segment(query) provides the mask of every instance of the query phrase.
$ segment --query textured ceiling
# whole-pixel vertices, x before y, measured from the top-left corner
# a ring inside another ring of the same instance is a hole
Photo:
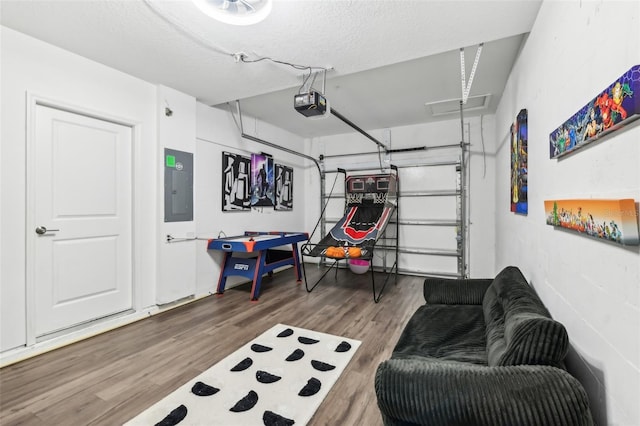
[[[305,137],[311,137],[352,131],[332,116],[322,120],[307,119],[293,110],[293,97],[301,85],[304,71],[266,60],[254,63],[238,62],[233,55],[243,51],[249,61],[265,57],[306,66],[329,67],[325,93],[334,108],[364,129],[384,128],[452,117],[445,115],[433,116],[427,103],[461,98],[459,48],[465,48],[468,79],[478,43],[484,44],[470,96],[489,95],[484,105],[468,114],[485,114],[494,112],[509,73],[526,34],[533,25],[541,0],[502,1],[353,0],[275,0],[271,16],[254,26],[234,26],[214,21],[202,14],[190,1],[130,0],[18,0],[1,0],[0,21],[3,25],[153,83],[165,85],[193,96],[203,103],[221,106],[240,98],[243,114],[255,116]]]

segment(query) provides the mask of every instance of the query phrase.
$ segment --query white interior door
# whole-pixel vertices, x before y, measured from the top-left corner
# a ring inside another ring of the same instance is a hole
[[[129,309],[132,305],[132,130],[126,126],[78,114],[38,105],[36,108],[33,159],[29,173],[33,181],[33,195],[29,215],[35,223],[29,232],[34,240],[30,257],[33,269],[34,291],[35,335],[40,336]]]

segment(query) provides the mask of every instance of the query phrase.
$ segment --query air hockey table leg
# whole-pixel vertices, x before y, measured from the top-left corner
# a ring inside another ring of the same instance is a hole
[[[255,269],[251,293],[251,302],[257,302],[259,297],[262,276],[264,272],[265,260],[265,251],[260,251],[256,260],[255,265]]]
[[[224,256],[223,261],[221,267],[219,279],[216,292],[216,297],[222,297],[224,293],[225,289],[226,281],[227,277],[225,274],[225,268],[228,260],[232,254],[231,252],[224,252]]]

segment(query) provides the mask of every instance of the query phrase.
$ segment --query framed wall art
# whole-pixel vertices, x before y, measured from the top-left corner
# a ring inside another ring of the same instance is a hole
[[[275,164],[275,210],[291,210],[293,206],[293,168],[278,164]]]
[[[608,135],[640,118],[640,65],[635,65],[600,93],[571,117],[552,132],[549,136],[549,146],[550,158],[556,158],[582,147],[589,143]]]
[[[222,152],[222,211],[249,211],[251,207],[250,204],[250,167],[251,165],[250,158],[227,152]]]
[[[251,154],[251,206],[262,207],[266,206],[271,207],[275,207],[274,196],[274,163],[272,157],[264,154]]]
[[[574,199],[572,200],[545,200],[546,223],[553,226],[560,227],[594,238],[613,242],[623,245],[639,245],[638,216],[634,199]]]
[[[526,109],[522,109],[517,116],[516,120],[511,128],[511,211],[517,213],[526,215],[528,212],[528,123],[527,125],[528,115]]]

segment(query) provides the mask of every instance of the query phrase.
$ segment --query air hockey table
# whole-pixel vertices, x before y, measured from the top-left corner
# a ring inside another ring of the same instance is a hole
[[[252,280],[252,286],[250,300],[257,301],[259,297],[262,278],[263,274],[271,274],[275,269],[292,264],[298,283],[302,280],[299,255],[297,243],[303,241],[307,241],[309,237],[307,233],[261,232],[246,232],[241,236],[226,237],[208,240],[207,250],[220,250],[225,252],[216,292],[220,295],[224,294],[227,277],[232,276],[241,276]],[[234,257],[233,253],[256,253],[258,257]],[[274,248],[291,244],[291,250]]]

